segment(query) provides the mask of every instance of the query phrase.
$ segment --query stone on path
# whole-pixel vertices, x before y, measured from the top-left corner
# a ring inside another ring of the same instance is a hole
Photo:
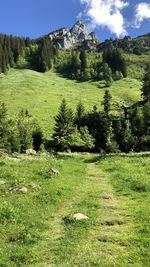
[[[89,219],[87,216],[81,213],[77,213],[73,215],[73,218],[77,220],[85,220]]]

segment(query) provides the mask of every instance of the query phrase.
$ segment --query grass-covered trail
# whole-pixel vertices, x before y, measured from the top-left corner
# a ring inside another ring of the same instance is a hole
[[[42,238],[43,242],[39,256],[43,260],[36,265],[37,266],[63,266],[109,266],[130,266],[130,258],[134,249],[133,247],[131,252],[130,240],[130,236],[133,230],[129,204],[133,201],[129,201],[126,197],[117,197],[113,188],[106,174],[99,168],[97,168],[95,163],[86,163],[85,174],[82,180],[73,190],[72,194],[60,206],[60,207],[51,214],[49,229],[45,232]],[[89,217],[89,221],[76,222],[73,218],[73,213],[81,212]],[[34,263],[29,266],[35,266]]]
[[[0,266],[5,267],[15,267],[19,266],[24,267],[91,267],[95,266],[100,267],[125,267],[129,266],[140,267],[144,266],[149,267],[150,258],[149,249],[150,242],[149,233],[150,231],[149,208],[148,204],[150,199],[149,190],[150,179],[149,155],[136,155],[130,156],[124,155],[100,157],[92,155],[78,155],[71,157],[63,155],[56,157],[39,156],[31,157],[21,156],[17,159],[9,157],[0,158],[1,173],[0,171],[0,179],[6,180],[6,184],[0,186],[0,198],[1,202],[0,209],[0,217],[1,221],[0,230],[0,241],[1,245],[0,256]],[[9,188],[13,183],[26,185],[29,191],[25,194],[10,193]],[[83,213],[90,219],[83,221],[77,221],[72,217],[76,213]],[[54,167],[58,169],[60,173],[58,176],[48,176],[47,171],[50,167]]]

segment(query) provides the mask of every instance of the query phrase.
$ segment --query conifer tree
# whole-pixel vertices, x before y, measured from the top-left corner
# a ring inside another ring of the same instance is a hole
[[[74,122],[73,113],[71,109],[69,108],[68,107],[65,99],[63,99],[60,106],[58,114],[55,119],[55,125],[54,132],[53,136],[55,144],[57,148],[63,150],[61,151],[68,149],[71,144],[70,145],[71,140],[71,136],[74,130]]]
[[[122,123],[122,127],[121,134],[122,138],[121,142],[122,150],[126,151],[124,152],[128,152],[132,149],[133,149],[135,141],[135,139],[133,135],[132,134],[132,129],[131,124],[129,120],[124,119]]]
[[[80,53],[81,67],[81,71],[84,72],[85,72],[85,71],[87,67],[87,57],[85,49],[82,49]]]
[[[145,74],[143,80],[143,85],[141,91],[142,89],[142,96],[144,100],[150,99],[150,64],[148,65],[147,66],[145,72]]]
[[[111,107],[111,101],[112,97],[108,89],[107,91],[106,89],[104,97],[102,104],[103,103],[104,108],[104,112],[107,118],[109,115],[109,114]]]
[[[8,143],[8,137],[9,125],[7,117],[7,111],[6,107],[4,103],[0,103],[0,147],[3,148],[7,147]]]
[[[144,126],[145,134],[150,134],[150,100],[148,100],[144,105],[143,110],[144,122]]]

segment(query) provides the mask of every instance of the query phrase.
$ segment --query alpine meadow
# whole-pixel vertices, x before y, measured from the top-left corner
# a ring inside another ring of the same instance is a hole
[[[36,38],[22,37],[1,33],[0,38],[0,267],[150,267],[150,126],[150,32],[133,38],[124,33],[124,37],[110,38],[101,42],[95,32],[91,32],[83,20],[78,20],[71,29],[61,28]],[[148,16],[150,9],[147,4],[147,15],[136,19],[137,29]],[[87,5],[89,17],[93,6]],[[104,3],[98,0],[101,8],[104,12]],[[81,4],[93,3],[93,1],[81,1]],[[139,3],[136,13],[141,11]],[[127,5],[119,0],[117,4]],[[95,16],[94,24],[98,23]],[[106,26],[110,27],[111,20]]]

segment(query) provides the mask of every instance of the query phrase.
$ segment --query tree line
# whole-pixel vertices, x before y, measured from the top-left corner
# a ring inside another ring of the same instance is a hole
[[[0,35],[0,73],[6,73],[9,68],[18,67],[26,68],[35,70],[40,72],[44,72],[50,70],[54,64],[54,66],[58,72],[60,72],[70,78],[75,79],[81,81],[92,80],[90,79],[99,80],[103,80],[106,82],[106,86],[109,87],[113,80],[118,80],[123,77],[127,77],[127,66],[122,53],[120,49],[117,48],[113,49],[105,49],[102,57],[102,61],[98,61],[94,62],[89,60],[88,56],[88,52],[83,47],[79,51],[74,49],[66,60],[61,60],[58,56],[58,49],[53,43],[47,35],[43,37],[35,40],[31,40],[30,38],[22,38],[1,34]]]
[[[123,77],[127,77],[127,65],[122,53],[123,52],[119,49],[105,49],[102,55],[102,60],[96,61],[97,62],[89,61],[88,58],[88,52],[84,49],[83,48],[79,51],[77,50],[73,50],[67,59],[68,60],[58,60],[57,65],[57,70],[64,75],[65,75],[71,79],[75,79],[80,81],[95,80],[105,80],[106,84],[106,88],[110,86],[113,80],[118,80],[122,78]]]
[[[7,71],[10,67],[14,67],[18,60],[19,55],[20,55],[25,47],[28,46],[28,38],[20,38],[3,34],[0,34],[0,73],[6,73]]]
[[[40,72],[44,72],[52,68],[52,63],[55,61],[58,54],[58,50],[54,44],[52,43],[48,37],[44,37],[40,39],[34,40],[29,39],[31,38],[25,38],[15,37],[10,35],[0,34],[0,73],[5,73],[10,69],[8,68],[19,67],[24,67],[35,70]]]

